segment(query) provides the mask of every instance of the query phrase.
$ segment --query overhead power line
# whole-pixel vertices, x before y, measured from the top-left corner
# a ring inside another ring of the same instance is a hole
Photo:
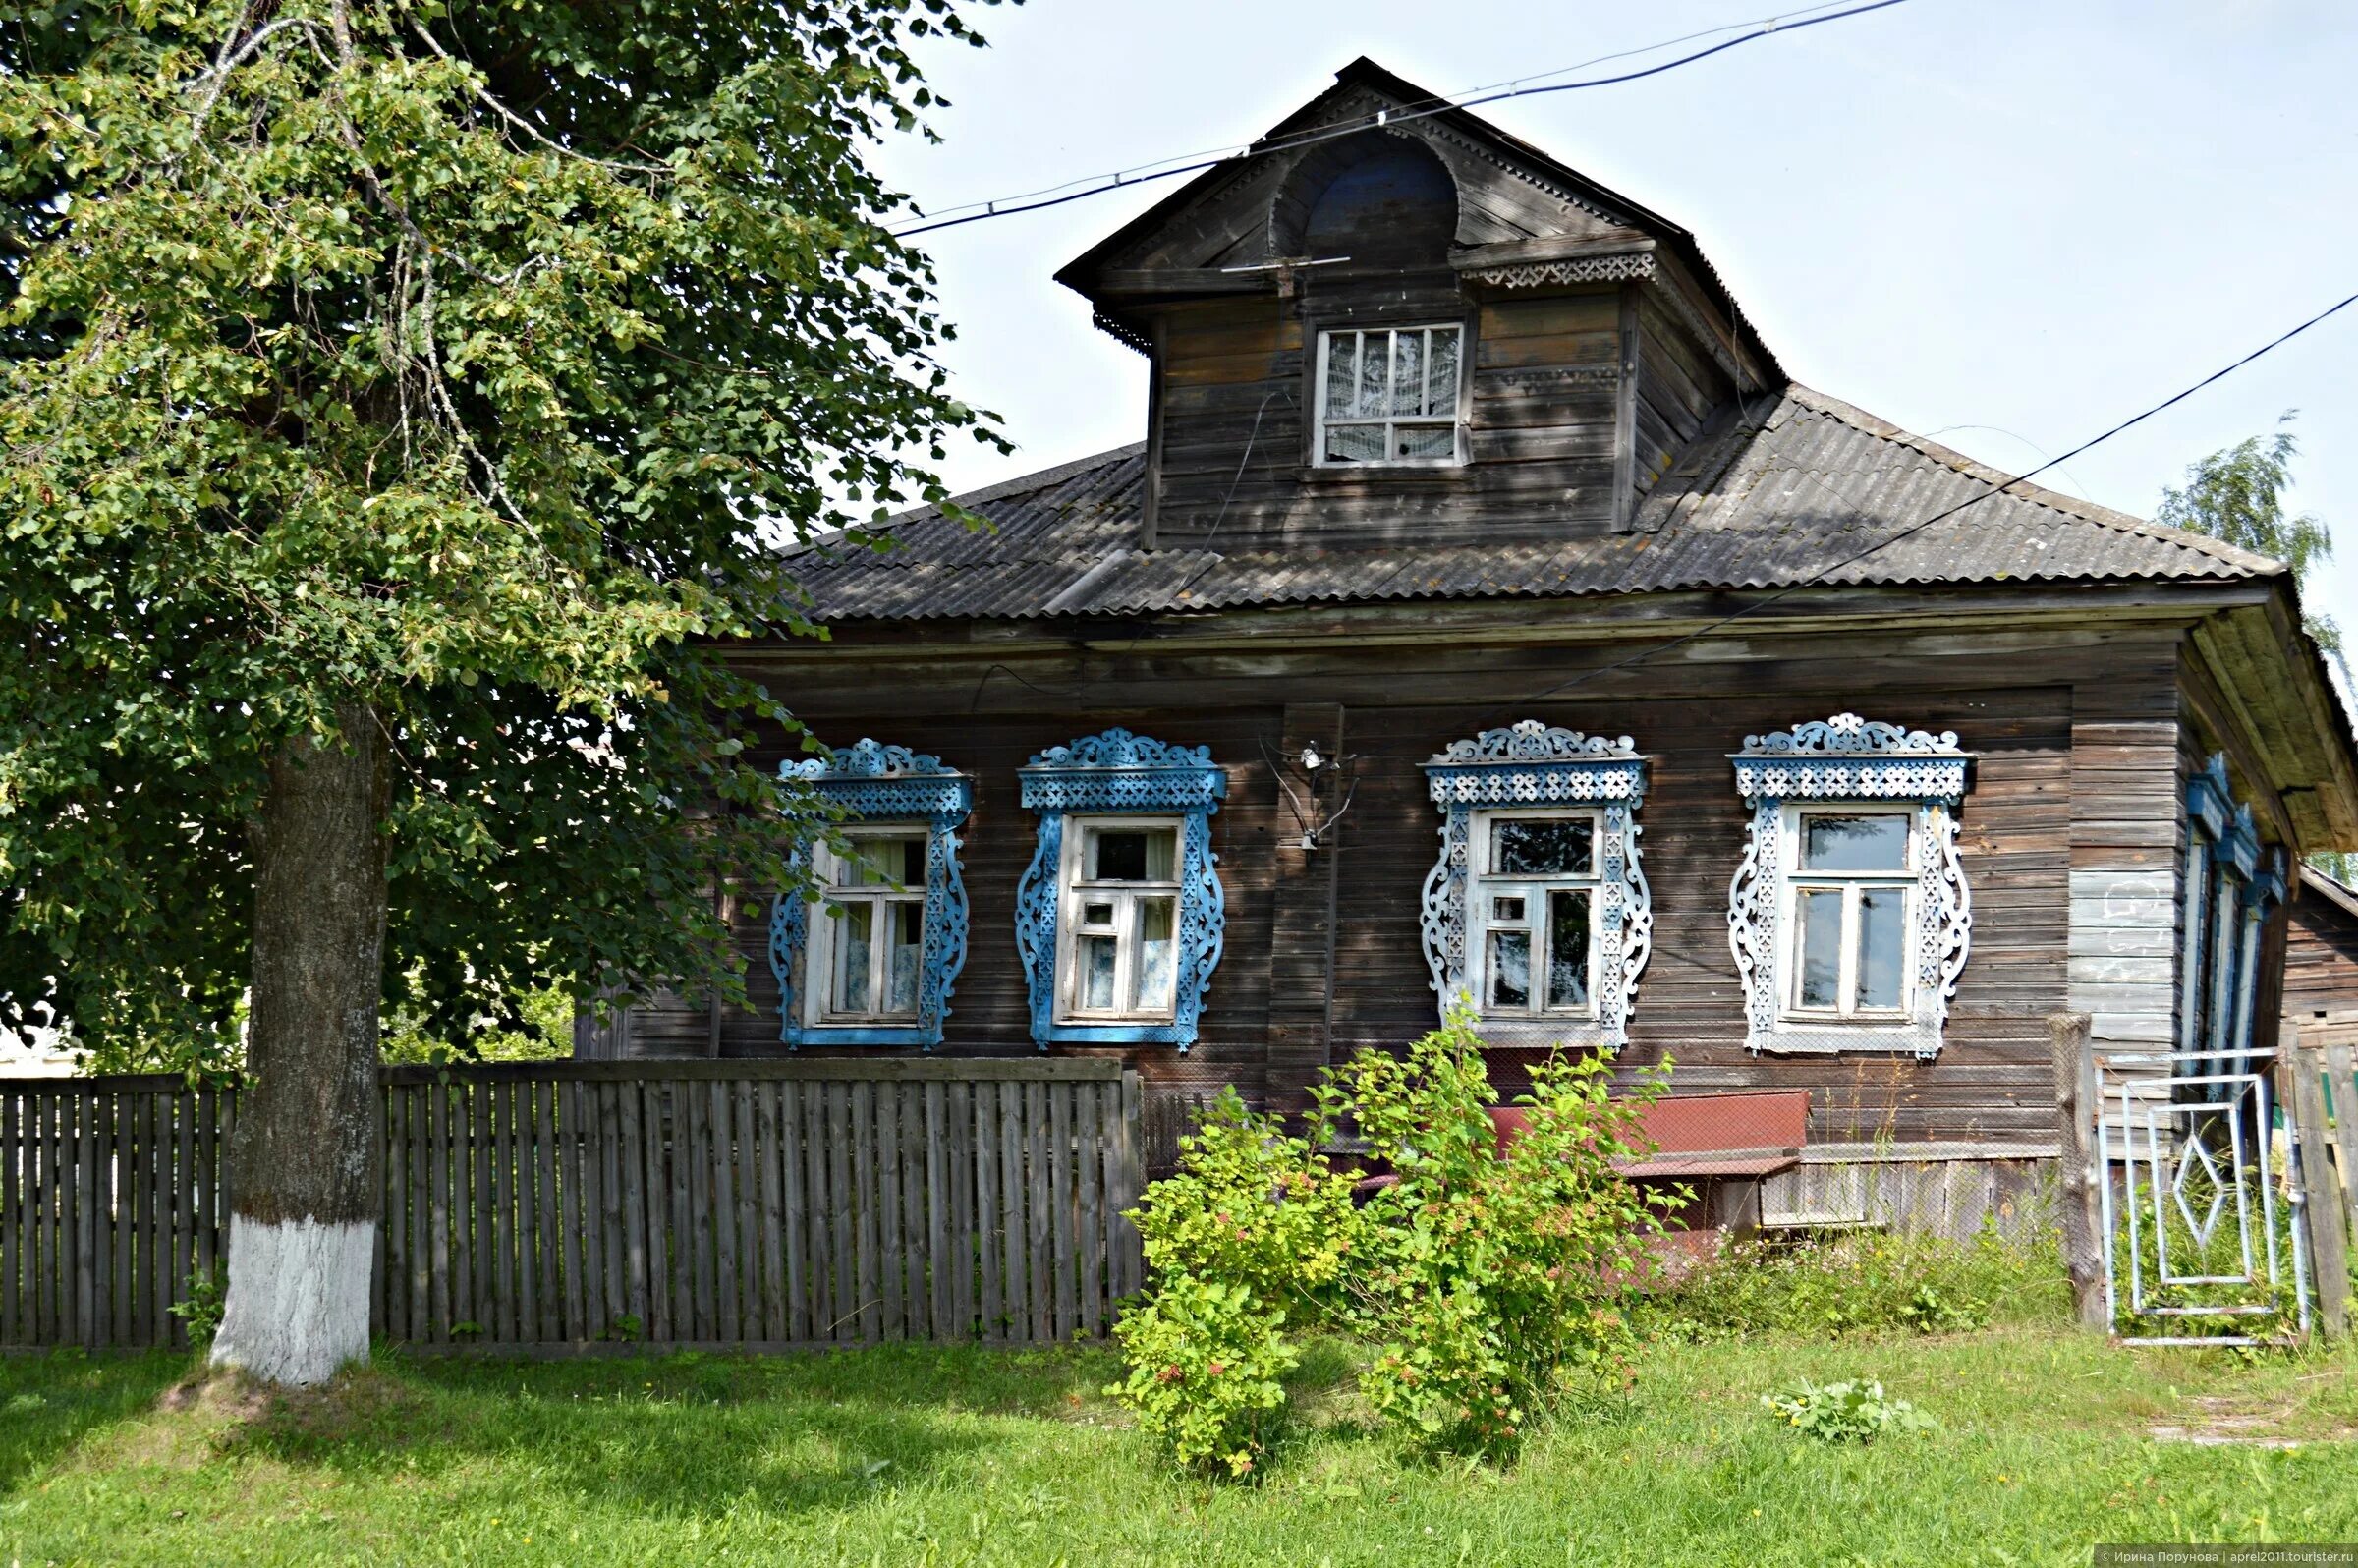
[[[1982,492],[1907,526],[1814,573],[1808,580],[1782,588],[1684,635],[1547,687],[1493,709],[1494,713],[1550,698],[1682,647],[1806,589],[1824,586],[1831,577],[1893,545],[1997,496],[2103,444],[2217,383],[2358,303],[2358,292],[2343,298],[2226,365],[2033,469],[2006,479]]]
[[[1902,4],[1906,0],[1874,0],[1829,12],[1827,4],[1703,31],[1484,87],[1455,98],[1433,98],[1293,136],[1187,154],[1012,196],[944,209],[939,215],[893,231],[898,239],[1043,209],[1208,169],[1242,156],[1291,151],[1364,132],[1509,99],[1581,90],[1623,84],[1666,73],[1771,35],[1841,21]],[[1751,29],[1671,60],[1607,76],[1566,83],[1548,80],[1571,71],[1655,52],[1738,28]]]

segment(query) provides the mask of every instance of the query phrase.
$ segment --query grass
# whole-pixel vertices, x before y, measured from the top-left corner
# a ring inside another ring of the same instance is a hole
[[[2083,1563],[2094,1540],[2358,1540],[2358,1353],[2248,1359],[2213,1352],[2128,1352],[2056,1328],[2015,1324],[1969,1334],[1823,1340],[1776,1336],[1654,1345],[1626,1408],[1558,1418],[1510,1469],[1408,1463],[1367,1424],[1349,1389],[1349,1353],[1321,1346],[1303,1369],[1297,1428],[1258,1488],[1220,1486],[1168,1476],[1097,1390],[1116,1370],[1101,1349],[1014,1352],[905,1346],[774,1361],[700,1356],[526,1364],[387,1357],[319,1395],[272,1402],[183,1383],[190,1365],[175,1356],[0,1358],[0,1562],[395,1563],[1222,1564],[1844,1563]],[[1783,1428],[1757,1399],[1799,1378],[1873,1377],[1940,1421],[1939,1429],[1860,1448],[1826,1447]],[[2289,1449],[2155,1441],[2153,1426],[2200,1427],[2239,1415]]]

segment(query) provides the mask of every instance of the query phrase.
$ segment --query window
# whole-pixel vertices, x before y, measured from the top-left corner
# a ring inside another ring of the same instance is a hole
[[[1908,1051],[1926,1059],[1938,1052],[1946,1014],[1969,950],[1970,896],[1956,849],[1957,819],[1970,760],[1952,733],[1932,734],[1845,715],[1747,739],[1733,759],[1739,791],[1754,810],[1747,845],[1730,888],[1729,936],[1746,999],[1749,1048],[1757,1052]]]
[[[1180,826],[1176,820],[1078,818],[1072,825],[1065,850],[1065,930],[1069,933],[1060,981],[1063,1017],[1073,1020],[1162,1020],[1170,1018],[1175,994]]]
[[[1598,819],[1589,812],[1541,814],[1485,812],[1478,819],[1476,840],[1482,859],[1474,889],[1474,915],[1480,928],[1476,946],[1482,957],[1480,1004],[1485,1018],[1591,1015],[1594,1007]]]
[[[1793,871],[1788,879],[1790,949],[1785,966],[1787,1012],[1795,1016],[1850,1018],[1875,1013],[1897,1015],[1905,1010],[1906,940],[1910,929],[1911,825],[1907,809],[1824,811],[1788,808]]]
[[[1650,892],[1640,864],[1634,816],[1646,790],[1646,764],[1626,736],[1613,741],[1528,720],[1452,744],[1424,764],[1432,800],[1443,812],[1441,852],[1425,885],[1423,921],[1426,951],[1443,1017],[1463,1000],[1477,1011],[1487,1039],[1505,1044],[1592,1044],[1615,1051],[1625,1042],[1637,982],[1651,950]]]
[[[954,981],[967,955],[968,910],[955,832],[973,809],[972,781],[931,756],[866,739],[827,757],[782,763],[780,775],[807,788],[850,818],[806,850],[815,900],[797,888],[779,897],[772,915],[769,959],[781,992],[781,1037],[789,1044],[933,1046],[941,1042]]]
[[[2248,1071],[2261,944],[2266,921],[2284,895],[2285,881],[2283,851],[2262,846],[2251,807],[2235,802],[2224,755],[2216,753],[2186,786],[2185,799],[2189,830],[2182,870],[2184,904],[2180,942],[2176,1070],[2180,1076]]]
[[[1204,748],[1171,745],[1116,728],[1039,753],[1020,771],[1022,804],[1039,813],[1039,845],[1017,894],[1017,941],[1029,992],[1034,1037],[1043,1048],[1056,1043],[1193,1044],[1224,935],[1224,899],[1211,847],[1209,820],[1226,795],[1226,776]]]
[[[811,987],[818,1023],[869,1020],[914,1021],[918,1014],[926,885],[924,829],[892,828],[848,831],[848,853],[822,848],[819,854],[825,889],[823,904],[827,919],[814,927],[814,969],[825,975],[825,984]]]
[[[1461,399],[1463,327],[1454,323],[1395,328],[1332,330],[1320,333],[1319,341],[1317,461],[1319,465],[1450,465],[1462,462],[1459,430]]]

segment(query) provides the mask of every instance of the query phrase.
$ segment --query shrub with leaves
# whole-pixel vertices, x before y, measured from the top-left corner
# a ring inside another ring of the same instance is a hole
[[[1266,1309],[1248,1286],[1179,1273],[1162,1280],[1151,1300],[1126,1314],[1114,1331],[1131,1370],[1128,1378],[1106,1390],[1137,1412],[1142,1428],[1166,1447],[1176,1461],[1190,1469],[1216,1469],[1240,1480],[1255,1471],[1282,1415],[1286,1395],[1280,1379],[1299,1363],[1299,1353],[1282,1337],[1286,1314]]]
[[[1849,1380],[1821,1386],[1802,1379],[1793,1389],[1761,1396],[1761,1403],[1794,1428],[1823,1441],[1870,1443],[1879,1436],[1933,1429],[1939,1424],[1907,1401],[1887,1397],[1880,1381]]]
[[[1533,1071],[1531,1092],[1515,1101],[1529,1125],[1503,1153],[1488,1110],[1494,1099],[1470,1019],[1461,1015],[1399,1057],[1371,1052],[1327,1073],[1309,1137],[1293,1135],[1226,1091],[1182,1147],[1178,1173],[1150,1187],[1136,1212],[1153,1284],[1117,1330],[1132,1372],[1111,1390],[1183,1464],[1250,1473],[1284,1408],[1280,1376],[1297,1359],[1285,1337],[1319,1329],[1351,1333],[1376,1347],[1361,1386],[1377,1413],[1422,1448],[1493,1451],[1512,1446],[1531,1415],[1571,1391],[1625,1386],[1633,1339],[1616,1298],[1651,1266],[1645,1240],[1660,1227],[1648,1202],[1617,1175],[1614,1160],[1636,1152],[1638,1103],[1610,1098],[1601,1063],[1553,1058]],[[1321,1154],[1346,1120],[1399,1179],[1355,1210],[1351,1177]]]
[[[1351,1177],[1335,1170],[1306,1138],[1288,1135],[1277,1121],[1251,1111],[1232,1086],[1223,1088],[1193,1133],[1182,1139],[1179,1173],[1149,1188],[1137,1217],[1146,1262],[1158,1277],[1192,1276],[1243,1284],[1262,1302],[1297,1319],[1318,1314],[1322,1297],[1330,1293],[1354,1245]]]
[[[1288,1135],[1275,1120],[1253,1112],[1231,1087],[1223,1089],[1193,1133],[1181,1140],[1179,1172],[1150,1187],[1133,1217],[1154,1284],[1148,1298],[1125,1315],[1116,1331],[1132,1373],[1106,1391],[1136,1410],[1142,1426],[1182,1464],[1242,1477],[1253,1471],[1284,1405],[1279,1376],[1296,1363],[1282,1331],[1329,1318],[1336,1281],[1353,1246],[1355,1225],[1348,1175],[1335,1171],[1306,1139]]]
[[[1623,1289],[1652,1270],[1649,1240],[1662,1229],[1654,1204],[1615,1171],[1614,1162],[1640,1153],[1642,1104],[1660,1092],[1660,1078],[1648,1078],[1631,1097],[1610,1097],[1608,1067],[1597,1058],[1554,1055],[1531,1069],[1531,1091],[1514,1101],[1526,1125],[1502,1151],[1489,1110],[1494,1098],[1471,1017],[1458,1012],[1400,1057],[1366,1052],[1334,1071],[1318,1095],[1323,1121],[1351,1115],[1373,1153],[1388,1161],[1399,1180],[1374,1197],[1360,1215],[1364,1262],[1346,1277],[1350,1310],[1379,1350],[1363,1385],[1377,1410],[1429,1447],[1481,1451],[1511,1447],[1530,1415],[1570,1390],[1598,1392],[1625,1387],[1635,1339],[1616,1302]]]

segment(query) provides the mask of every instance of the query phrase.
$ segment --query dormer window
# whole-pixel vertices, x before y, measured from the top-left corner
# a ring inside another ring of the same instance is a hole
[[[1336,329],[1319,334],[1318,463],[1321,466],[1436,466],[1462,463],[1460,428],[1463,374],[1463,325],[1452,323],[1371,329]]]

